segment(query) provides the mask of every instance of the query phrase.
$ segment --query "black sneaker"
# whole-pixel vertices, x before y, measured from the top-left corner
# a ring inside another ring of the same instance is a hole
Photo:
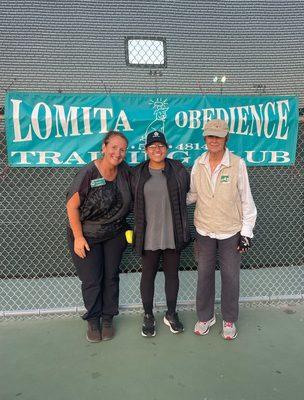
[[[143,319],[142,332],[142,336],[145,337],[153,337],[156,335],[155,328],[155,319],[153,315],[149,314],[145,314]]]
[[[183,332],[184,330],[183,324],[180,321],[177,313],[176,312],[173,314],[168,314],[168,312],[167,311],[164,317],[164,323],[168,326],[170,327],[170,331],[175,334]]]

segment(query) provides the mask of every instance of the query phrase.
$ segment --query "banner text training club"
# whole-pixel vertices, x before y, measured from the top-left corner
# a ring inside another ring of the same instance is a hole
[[[8,157],[9,165],[16,167],[68,167],[81,166],[99,157],[101,145],[104,135],[110,130],[118,130],[127,136],[129,144],[126,160],[130,165],[135,165],[144,160],[146,156],[144,150],[146,134],[155,130],[164,132],[169,144],[168,157],[181,160],[186,166],[192,166],[195,160],[205,149],[204,141],[202,137],[202,129],[206,121],[215,118],[225,119],[228,123],[230,134],[228,145],[229,149],[243,158],[249,166],[288,166],[294,164],[298,130],[298,99],[292,96],[221,96],[209,95],[203,96],[191,95],[91,94],[67,94],[23,92],[8,92],[6,97],[5,112]]]

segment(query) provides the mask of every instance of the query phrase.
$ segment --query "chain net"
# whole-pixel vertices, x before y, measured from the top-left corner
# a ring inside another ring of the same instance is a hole
[[[132,66],[132,65],[145,67],[149,66],[158,67],[162,67],[166,66],[165,41],[162,39],[157,40],[144,38],[140,39],[130,37],[126,37],[126,61],[127,65]]]
[[[0,270],[0,317],[58,315],[63,315],[82,312],[83,308],[80,286],[66,245],[66,229],[65,194],[76,172],[77,168],[10,168],[7,163],[4,120],[0,120],[0,201],[1,205],[0,236],[1,261]],[[303,259],[304,248],[303,235],[303,174],[304,122],[299,125],[296,164],[290,167],[250,167],[248,172],[252,191],[258,211],[253,247],[250,252],[242,257],[241,284],[241,303],[259,305],[303,301],[304,266]],[[163,69],[139,69],[137,74],[131,78],[130,71],[123,73],[118,59],[113,61],[113,71],[107,70],[108,76],[113,75],[112,84],[107,87],[102,80],[105,90],[112,89],[116,92],[192,93],[201,89],[200,85],[187,80],[189,76],[211,75],[215,68],[207,63],[204,70],[198,72],[195,65],[199,63],[199,59],[188,65],[177,67],[176,58],[181,53],[182,45],[172,54],[168,48],[168,58],[175,59],[175,65],[165,74]],[[88,73],[86,57],[84,67],[81,52],[75,63],[71,81],[69,76],[70,66],[56,61],[58,76],[48,75],[49,70],[40,69],[36,80],[31,74],[27,80],[26,72],[14,70],[9,77],[11,55],[4,60],[8,67],[2,77],[6,83],[17,78],[19,90],[54,91],[64,86],[70,91],[101,91],[92,65],[91,79],[83,77]],[[139,285],[141,268],[139,259],[129,246],[125,252],[121,266],[120,302],[122,311],[141,310]],[[196,288],[196,265],[191,244],[182,254],[180,276],[179,308],[194,307]],[[130,63],[160,66],[166,66],[166,48],[150,40],[130,45],[131,54],[125,54]],[[247,61],[245,72],[239,71],[240,77],[235,86],[225,87],[230,93],[252,94],[252,86],[256,95],[267,93],[265,84],[254,83],[257,77],[265,75],[271,80],[272,73],[268,76],[264,70],[251,68],[251,63]],[[160,271],[157,275],[155,302],[160,308],[165,304],[163,275]],[[271,88],[271,94],[292,91],[283,75],[280,86]],[[43,11],[34,2],[28,16],[33,18]],[[217,270],[216,283],[216,299],[220,299],[220,278]],[[108,37],[113,57],[122,56]],[[160,7],[159,12],[165,19],[170,17],[170,9],[164,13]],[[194,206],[189,208],[189,221],[193,221]],[[297,81],[292,84],[300,90],[301,84]],[[29,70],[25,68],[30,75],[38,58]],[[14,29],[14,24],[10,24],[6,31]],[[188,40],[187,51],[193,45]],[[165,3],[161,7],[169,7],[169,1]],[[190,2],[194,9],[198,2]],[[183,77],[180,71],[189,71]],[[6,14],[9,22],[12,14]],[[168,36],[172,33],[168,24]],[[132,226],[132,214],[128,220]],[[297,22],[301,30],[304,25]],[[125,42],[125,53],[129,49]],[[126,7],[119,0],[120,7]],[[49,7],[45,1],[42,7]],[[122,29],[119,23],[115,29]],[[62,44],[55,42],[56,48]],[[5,90],[0,95],[4,99]],[[218,67],[223,68],[219,60]],[[286,13],[291,8],[286,6]]]
[[[81,312],[83,308],[79,282],[69,255],[66,243],[65,193],[76,172],[76,168],[9,168],[6,163],[6,151],[4,130],[2,125],[1,134],[1,159],[5,160],[1,169],[1,206],[3,211],[0,226],[1,264],[0,287],[0,308],[2,315],[23,314],[35,314]],[[303,266],[303,174],[301,162],[303,158],[304,131],[302,123],[300,127],[296,164],[291,167],[249,167],[249,177],[258,212],[253,249],[242,258],[241,285],[241,300],[262,304],[270,302],[302,301],[304,271]],[[124,255],[121,267],[121,282],[120,301],[122,308],[139,309],[141,304],[139,288],[140,272],[140,261],[129,245]],[[179,305],[189,307],[194,305],[196,286],[196,265],[193,255],[193,249],[191,245],[182,254],[180,278]],[[163,273],[157,275],[155,301],[160,306],[165,304],[163,285]],[[217,275],[216,286],[216,297],[220,298],[220,279]],[[193,221],[193,205],[189,209],[189,220]],[[128,219],[132,226],[132,216]]]

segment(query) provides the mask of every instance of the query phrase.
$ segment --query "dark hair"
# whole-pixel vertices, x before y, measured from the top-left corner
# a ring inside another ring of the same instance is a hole
[[[107,145],[111,138],[115,136],[118,136],[125,140],[128,146],[128,140],[124,134],[118,131],[109,131],[105,136],[103,140],[102,144]]]

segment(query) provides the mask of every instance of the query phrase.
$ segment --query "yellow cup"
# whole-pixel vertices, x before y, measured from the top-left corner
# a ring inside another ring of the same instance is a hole
[[[125,233],[126,240],[128,244],[132,244],[133,242],[133,230],[127,230]]]

